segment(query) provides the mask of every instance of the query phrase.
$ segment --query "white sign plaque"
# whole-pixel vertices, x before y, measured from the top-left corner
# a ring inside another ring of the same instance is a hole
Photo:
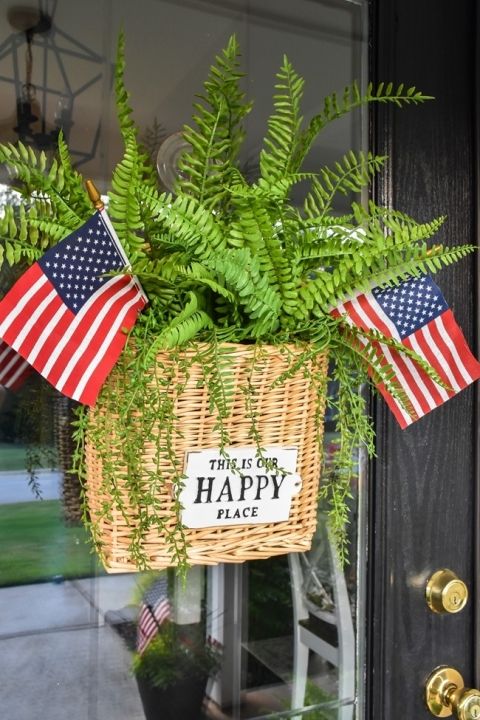
[[[301,489],[301,479],[297,472],[297,447],[268,446],[259,458],[256,447],[229,447],[221,454],[218,448],[186,452],[186,461],[184,486],[180,492],[179,498],[182,505],[182,521],[186,527],[195,528],[229,525],[245,525],[286,521],[289,517],[292,498]]]

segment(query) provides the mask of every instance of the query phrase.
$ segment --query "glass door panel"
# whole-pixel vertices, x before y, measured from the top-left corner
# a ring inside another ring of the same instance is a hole
[[[0,11],[6,19],[0,27],[0,142],[25,139],[53,154],[57,129],[62,125],[81,173],[106,191],[122,150],[112,95],[112,70],[119,27],[126,29],[127,81],[135,118],[148,151],[156,162],[159,153],[164,183],[175,174],[179,132],[191,116],[191,107],[214,58],[234,32],[241,46],[246,89],[256,108],[248,117],[243,166],[253,176],[272,104],[274,79],[285,52],[305,82],[305,119],[321,111],[323,97],[355,80],[365,84],[367,2],[343,0],[194,0],[180,3],[169,0],[97,0],[44,2],[53,22],[50,32],[34,34],[30,72],[35,94],[32,105],[35,121],[18,114],[27,72],[27,45],[23,31],[6,20],[11,3],[1,0]],[[88,546],[82,525],[79,480],[69,472],[72,443],[68,423],[73,407],[38,379],[32,378],[17,393],[0,389],[0,655],[2,659],[2,710],[5,717],[26,720],[43,715],[51,720],[64,719],[66,712],[75,720],[141,720],[145,715],[132,668],[139,610],[149,579],[135,574],[107,575]],[[352,488],[349,565],[341,569],[328,534],[323,507],[319,509],[318,529],[311,552],[244,564],[191,569],[185,588],[168,572],[173,624],[181,628],[182,643],[201,634],[219,658],[218,673],[211,672],[205,699],[194,720],[239,720],[245,718],[293,718],[353,720],[362,716],[361,672],[362,668],[365,478],[362,472]],[[365,148],[366,120],[359,114],[330,125],[314,147],[307,170],[337,161],[347,150]],[[2,169],[0,173],[0,206],[17,203],[14,180]],[[5,269],[0,277],[0,296],[11,286],[15,275]],[[327,416],[325,442],[327,451],[335,442],[331,421]],[[176,708],[180,698],[167,701]]]

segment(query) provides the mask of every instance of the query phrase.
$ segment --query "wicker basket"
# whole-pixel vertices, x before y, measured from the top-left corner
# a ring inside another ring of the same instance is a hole
[[[77,473],[71,471],[75,446],[72,434],[72,428],[71,424],[74,419],[74,410],[76,403],[63,395],[54,395],[53,412],[54,416],[55,438],[59,467],[63,474],[61,492],[64,522],[68,525],[80,524],[82,517],[81,481]]]
[[[271,383],[292,365],[292,359],[305,351],[305,346],[263,346],[261,357],[252,368],[253,345],[229,346],[234,358],[232,369],[235,388],[245,387],[248,381],[255,389],[254,410],[263,446],[294,446],[298,448],[298,472],[303,480],[301,490],[293,499],[288,521],[266,524],[235,525],[186,530],[190,563],[209,565],[267,558],[271,556],[308,550],[316,527],[318,491],[320,472],[322,421],[324,406],[318,383],[312,383],[301,369],[283,383],[271,388]],[[208,391],[201,381],[203,377],[202,367],[196,363],[189,370],[188,380],[181,376],[181,364],[167,353],[161,353],[155,372],[164,372],[174,364],[175,382],[185,383],[185,388],[176,402],[175,412],[182,433],[174,439],[176,457],[183,463],[188,450],[219,447],[219,436],[214,427],[216,420],[209,411]],[[130,507],[132,518],[114,507],[107,517],[102,517],[102,507],[111,502],[102,479],[102,466],[99,454],[87,435],[86,457],[87,473],[86,492],[91,519],[96,525],[107,570],[113,573],[136,570],[128,552],[134,513]],[[240,391],[235,393],[226,425],[232,446],[252,446],[251,423],[245,410],[245,394]],[[152,568],[159,569],[172,565],[167,545],[158,532],[150,532],[142,545]],[[172,515],[172,485],[166,482],[160,492],[166,518]],[[318,376],[326,376],[327,356],[317,356],[306,365]],[[109,411],[99,402],[91,412],[90,422],[94,425],[99,420],[104,424]],[[106,381],[120,393],[125,380],[117,367]],[[152,468],[154,447],[146,442],[142,459],[143,467]],[[172,474],[166,458],[162,471],[164,478]],[[112,452],[120,452],[121,443],[112,442]],[[116,487],[122,494],[121,479]],[[152,391],[156,381],[152,378]]]

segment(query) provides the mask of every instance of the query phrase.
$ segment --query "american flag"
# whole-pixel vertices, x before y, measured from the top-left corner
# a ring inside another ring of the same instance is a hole
[[[137,650],[141,655],[158,631],[163,622],[169,618],[171,613],[171,608],[168,596],[168,587],[166,578],[160,578],[148,589],[143,598],[140,608],[137,630]]]
[[[0,339],[0,385],[10,390],[14,391],[18,389],[32,372],[32,367],[14,350]]]
[[[0,338],[21,356],[63,394],[87,405],[93,405],[106,377],[114,365],[126,342],[126,333],[134,324],[138,313],[146,303],[146,298],[137,280],[130,275],[104,276],[113,271],[120,271],[128,266],[128,261],[106,213],[103,209],[94,214],[86,223],[45,253],[42,258],[26,271],[0,302]]]
[[[428,275],[410,277],[395,287],[375,288],[369,293],[359,294],[338,305],[331,315],[338,317],[343,316],[349,325],[367,331],[378,331],[388,338],[393,338],[416,353],[436,371],[448,389],[435,382],[417,362],[381,342],[373,341],[373,345],[380,362],[387,363],[394,369],[395,378],[408,399],[410,406],[408,410],[400,405],[381,383],[377,386],[403,429],[453,396],[480,377],[480,364],[472,354],[460,329],[439,288]],[[366,345],[370,341],[357,335],[356,337]]]

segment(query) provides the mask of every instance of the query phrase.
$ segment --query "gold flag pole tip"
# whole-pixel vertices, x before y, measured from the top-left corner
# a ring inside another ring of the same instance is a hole
[[[85,184],[87,192],[89,196],[90,200],[96,209],[100,211],[104,209],[104,204],[102,200],[99,192],[92,180],[86,180]]]

